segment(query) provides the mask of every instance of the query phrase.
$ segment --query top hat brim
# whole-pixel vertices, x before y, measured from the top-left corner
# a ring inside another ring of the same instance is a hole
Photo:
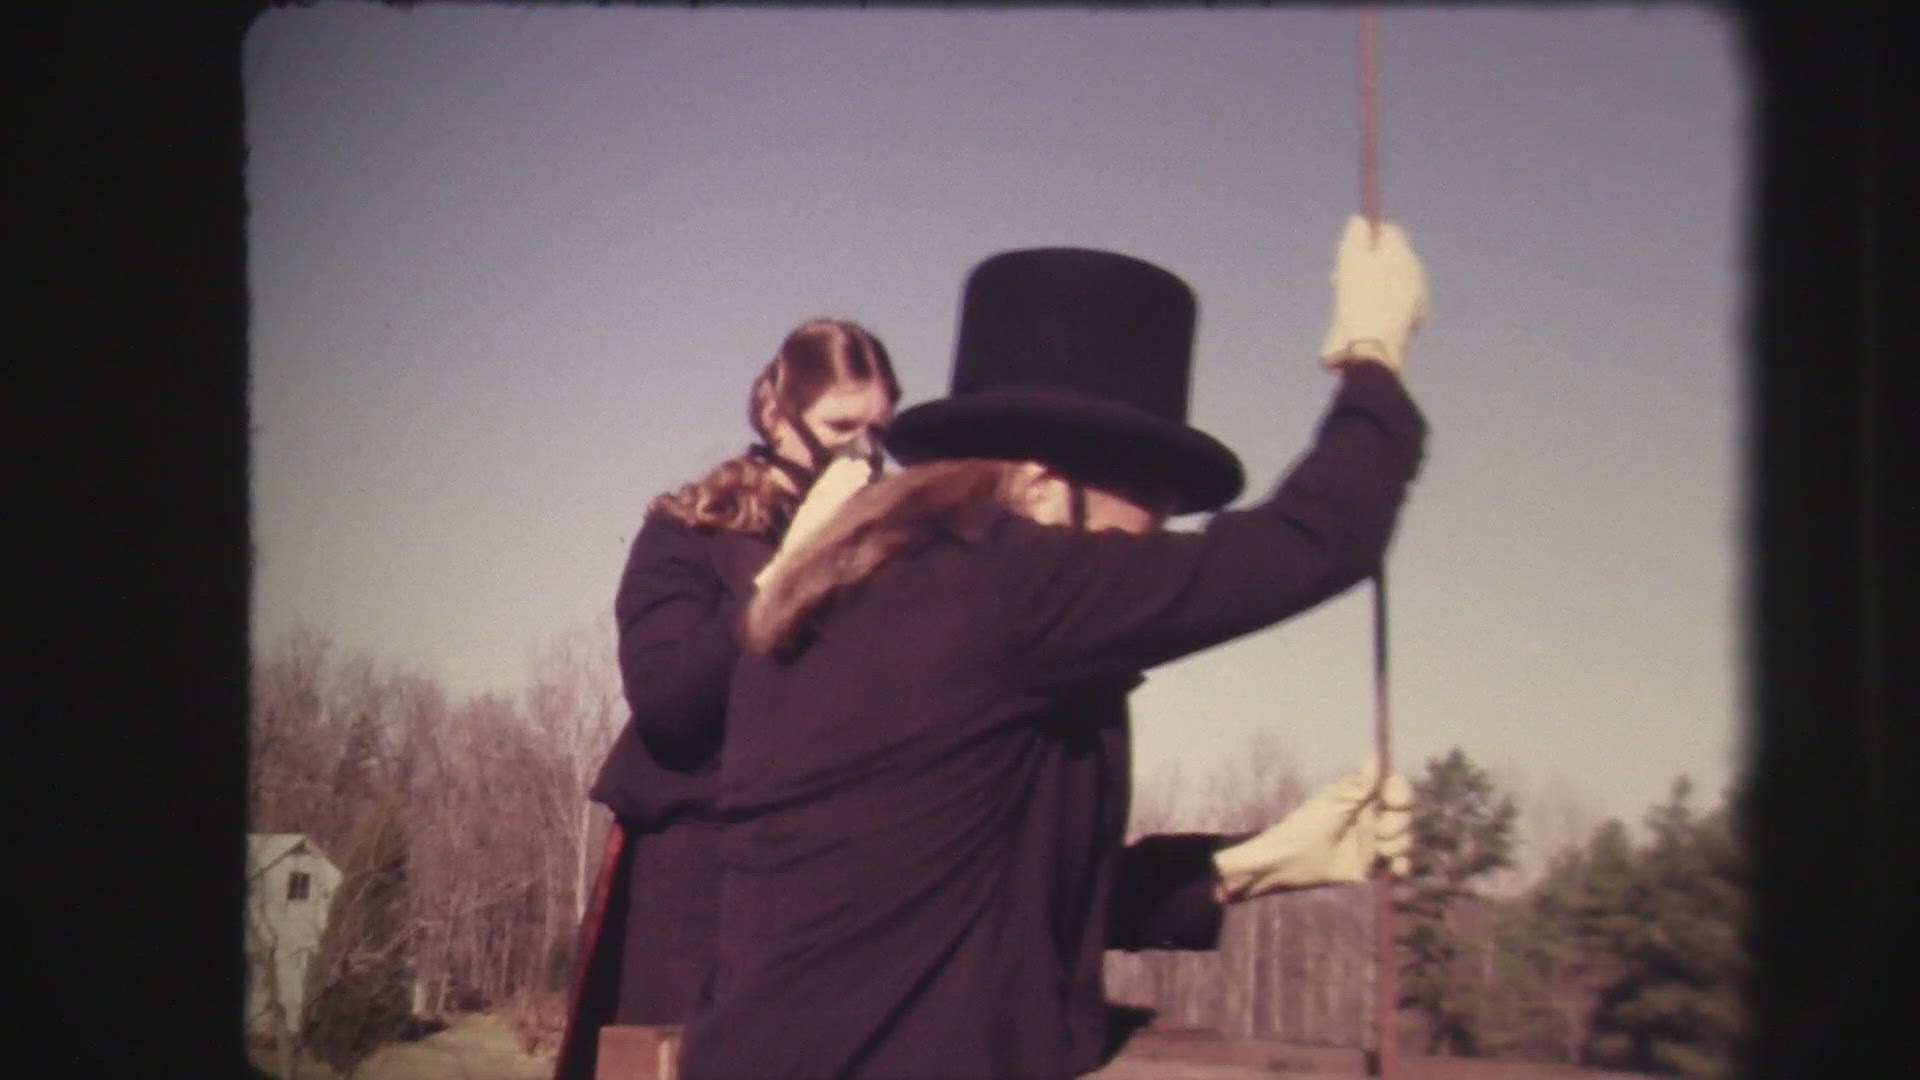
[[[1216,439],[1196,429],[1125,404],[1048,391],[1024,388],[981,391],[919,404],[899,413],[885,437],[889,451],[904,465],[940,458],[980,458],[1039,461],[1076,480],[1093,484],[1165,484],[1179,496],[1175,515],[1216,509],[1234,500],[1244,487],[1244,472],[1236,455]]]

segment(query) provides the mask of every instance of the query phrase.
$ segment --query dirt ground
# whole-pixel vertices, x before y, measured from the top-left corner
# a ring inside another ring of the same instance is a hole
[[[1089,1076],[1089,1080],[1347,1080],[1368,1076],[1366,1059],[1360,1051],[1299,1046],[1258,1040],[1227,1039],[1209,1032],[1149,1029],[1136,1033],[1113,1063]],[[511,1025],[499,1016],[470,1016],[421,1041],[385,1047],[362,1064],[348,1080],[546,1080],[553,1066],[550,1048],[529,1055]],[[1583,1069],[1545,1063],[1411,1056],[1402,1058],[1401,1080],[1653,1080],[1636,1074]],[[343,1080],[310,1059],[298,1071],[296,1080]],[[276,1073],[268,1059],[255,1059],[270,1076]]]
[[[548,1080],[552,1071],[552,1057],[528,1054],[508,1021],[491,1015],[475,1015],[460,1018],[446,1029],[414,1042],[398,1043],[381,1048],[360,1064],[346,1080]],[[297,1063],[293,1080],[344,1080],[339,1075],[311,1058],[304,1057]],[[278,1080],[289,1080],[280,1072],[278,1055],[263,1052],[250,1055],[257,1070]]]
[[[1271,1080],[1277,1076],[1292,1080],[1347,1080],[1368,1075],[1366,1057],[1361,1051],[1297,1046],[1257,1040],[1226,1039],[1210,1033],[1148,1030],[1136,1034],[1119,1056],[1106,1067],[1090,1075],[1089,1080]],[[1637,1074],[1585,1069],[1549,1063],[1415,1056],[1401,1057],[1400,1080],[1650,1080]]]

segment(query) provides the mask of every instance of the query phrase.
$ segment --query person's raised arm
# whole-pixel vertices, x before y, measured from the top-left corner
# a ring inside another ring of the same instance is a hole
[[[1057,688],[1135,672],[1256,630],[1335,596],[1377,570],[1424,449],[1425,423],[1401,384],[1407,338],[1425,310],[1425,276],[1400,230],[1383,222],[1377,240],[1358,218],[1349,222],[1337,255],[1335,316],[1320,358],[1341,380],[1312,445],[1266,500],[1250,508],[1219,513],[1200,534],[1085,533],[1035,526],[1023,529],[1002,596],[1010,662],[1021,666],[1037,689]]]

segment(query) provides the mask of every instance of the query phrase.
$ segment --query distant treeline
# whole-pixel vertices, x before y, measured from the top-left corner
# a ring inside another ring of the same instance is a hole
[[[1548,858],[1532,884],[1494,896],[1485,886],[1513,868],[1519,818],[1516,802],[1459,748],[1425,763],[1416,786],[1413,872],[1394,889],[1401,1047],[1423,1053],[1527,1058],[1688,1077],[1731,1076],[1743,1027],[1745,891],[1742,850],[1726,803],[1699,811],[1684,777],[1644,819],[1646,839],[1636,843],[1622,823],[1610,820]],[[1373,909],[1370,885],[1272,896],[1230,908],[1220,950],[1210,954],[1146,953],[1110,957],[1109,990],[1115,998],[1157,1010],[1159,1022],[1218,1030],[1226,1034],[1339,1047],[1377,1046]],[[1247,802],[1194,820],[1154,823],[1157,827],[1248,828],[1284,808]],[[1298,779],[1268,768],[1277,789],[1298,796]]]
[[[558,636],[536,652],[520,693],[486,693],[455,702],[436,679],[389,667],[368,654],[342,656],[325,634],[304,630],[291,633],[253,657],[249,780],[250,832],[306,833],[344,871],[298,1015],[280,1015],[276,1024],[298,1049],[318,1055],[343,1074],[369,1050],[407,1030],[414,1017],[524,1006],[533,998],[552,999],[565,984],[582,905],[608,825],[607,812],[586,802],[585,791],[622,720],[611,625],[586,627]]]
[[[293,632],[254,657],[249,830],[308,834],[345,872],[319,953],[310,969],[304,1015],[280,1017],[283,1029],[341,1070],[418,1017],[555,1000],[567,984],[574,934],[608,818],[584,793],[623,717],[610,624],[563,633],[534,653],[521,691],[452,700],[437,680],[340,652],[323,633]],[[1727,1075],[1741,1027],[1743,858],[1726,805],[1696,810],[1686,780],[1646,816],[1643,842],[1613,821],[1540,856],[1525,888],[1514,887],[1520,815],[1516,799],[1459,749],[1424,764],[1416,782],[1414,873],[1395,888],[1402,1045],[1419,1052],[1526,1057],[1697,1077]],[[1230,909],[1221,949],[1211,953],[1110,953],[1110,996],[1157,1010],[1159,1022],[1337,1048],[1375,1045],[1372,901],[1366,885],[1263,898]],[[1235,770],[1185,785],[1176,772],[1159,772],[1136,790],[1134,832],[1259,829],[1299,802],[1309,787],[1272,740],[1256,740]],[[1566,807],[1528,807],[1544,819]]]

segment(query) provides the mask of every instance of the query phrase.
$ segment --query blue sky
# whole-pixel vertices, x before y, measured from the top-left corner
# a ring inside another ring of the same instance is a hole
[[[910,402],[944,393],[960,284],[971,265],[999,249],[1058,243],[1114,248],[1164,265],[1192,283],[1201,303],[1191,420],[1239,452],[1256,495],[1302,450],[1331,385],[1312,359],[1327,317],[1333,242],[1358,201],[1354,9],[800,9],[324,4],[265,12],[246,40],[256,643],[299,623],[441,679],[457,694],[519,688],[532,647],[604,615],[646,499],[743,447],[745,383],[793,323],[823,313],[860,319],[889,343]],[[1407,381],[1433,426],[1428,459],[1389,559],[1395,759],[1404,765],[1460,745],[1524,790],[1558,790],[1602,813],[1636,819],[1683,772],[1714,794],[1742,761],[1743,432],[1741,344],[1747,103],[1734,27],[1703,6],[1387,8],[1378,25],[1382,198],[1428,266],[1432,315],[1412,348]],[[1135,696],[1137,769],[1197,777],[1237,762],[1259,732],[1277,737],[1311,776],[1343,770],[1371,744],[1370,610],[1365,588],[1292,622],[1157,671]]]

